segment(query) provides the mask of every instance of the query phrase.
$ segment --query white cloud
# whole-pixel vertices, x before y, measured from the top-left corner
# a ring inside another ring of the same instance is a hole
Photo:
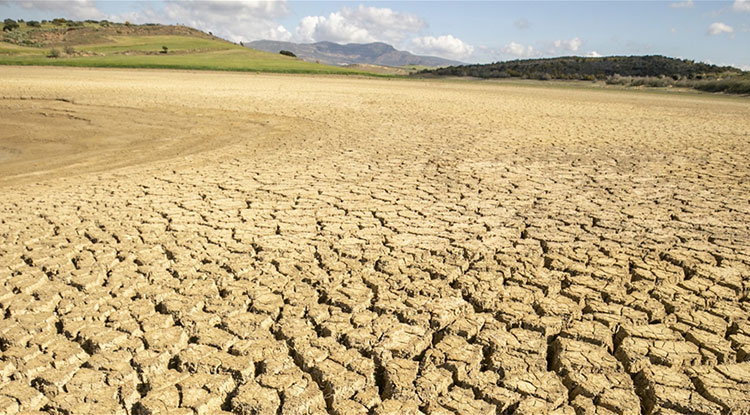
[[[564,50],[574,52],[578,51],[583,42],[578,36],[574,38],[569,40],[554,40],[553,44],[556,50]]]
[[[735,0],[732,6],[732,9],[736,11],[745,12],[750,12],[750,0]]]
[[[291,38],[291,34],[282,26],[277,23],[272,19],[285,15],[288,11],[286,1],[272,1],[250,0],[235,1],[229,0],[208,1],[194,0],[174,0],[168,2],[164,8],[164,13],[169,20],[179,22],[205,31],[209,31],[233,41],[242,41],[262,38],[276,40],[287,40]]]
[[[196,28],[236,42],[260,39],[289,40],[292,36],[288,30],[273,20],[288,13],[286,0],[272,1],[250,0],[235,1],[231,0],[205,1],[201,0],[167,0],[164,5],[163,10],[155,10],[149,7],[137,12],[112,16],[111,20],[128,20],[134,23],[154,23],[173,24],[177,23]]]
[[[328,41],[348,43],[359,43],[374,42],[377,38],[366,29],[350,23],[339,13],[332,13],[328,18],[321,16],[308,16],[303,18],[295,31],[300,40],[304,42],[312,42],[324,40]]]
[[[366,7],[361,5],[356,8],[342,7],[339,11],[331,13],[327,16],[309,16],[302,18],[296,30],[297,40],[304,42],[329,41],[345,43],[361,43],[379,41],[393,44],[402,42],[409,34],[417,33],[425,26],[425,22],[416,16],[406,13],[397,12],[388,8]]]
[[[719,35],[723,33],[727,33],[730,34],[734,33],[734,29],[732,27],[721,22],[715,22],[708,26],[707,35]]]
[[[423,54],[440,56],[452,59],[462,59],[470,56],[474,52],[474,47],[451,35],[444,35],[439,37],[427,36],[412,39],[412,51]]]
[[[63,17],[74,20],[99,19],[105,18],[105,15],[97,7],[94,0],[79,0],[59,1],[30,0],[15,3],[26,9],[44,10],[58,13]]]
[[[670,7],[675,8],[693,8],[694,4],[693,0],[686,0],[684,1],[674,2],[670,4]]]
[[[516,57],[529,57],[540,56],[541,54],[537,51],[530,45],[526,46],[515,42],[512,42],[507,44],[501,49],[502,53]]]
[[[548,56],[557,56],[565,54],[570,54],[578,56],[597,57],[603,56],[596,51],[586,51],[582,48],[584,44],[584,40],[578,36],[568,40],[560,39],[554,41],[542,42],[535,46],[522,44],[514,42],[508,43],[497,52],[502,54],[520,58],[530,58]]]

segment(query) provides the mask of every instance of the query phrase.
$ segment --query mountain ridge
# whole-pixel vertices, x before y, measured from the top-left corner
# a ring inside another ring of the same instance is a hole
[[[326,41],[311,43],[300,43],[266,40],[259,40],[243,44],[247,47],[268,52],[277,53],[282,50],[287,50],[304,60],[341,66],[353,64],[370,64],[386,66],[401,66],[410,65],[434,67],[461,65],[461,62],[433,56],[415,55],[409,52],[398,50],[391,45],[381,42],[377,42],[361,44],[355,43],[342,44]]]

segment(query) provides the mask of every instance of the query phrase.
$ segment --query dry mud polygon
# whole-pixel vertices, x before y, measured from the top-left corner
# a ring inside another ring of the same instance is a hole
[[[0,313],[0,412],[67,414],[600,414],[750,414],[750,102],[710,96],[495,84],[239,74],[5,67],[0,70]]]

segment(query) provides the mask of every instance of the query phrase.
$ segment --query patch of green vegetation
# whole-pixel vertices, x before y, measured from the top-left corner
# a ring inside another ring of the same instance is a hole
[[[183,36],[162,35],[164,36],[122,36],[112,37],[112,42],[79,46],[78,49],[97,53],[110,54],[129,52],[148,52],[157,53],[163,51],[163,46],[167,46],[170,53],[174,53],[194,51],[208,51],[238,49],[242,49],[244,47],[227,42],[211,39],[198,38]]]
[[[0,59],[2,59],[2,55],[31,54],[43,54],[46,52],[37,48],[22,46],[4,42],[0,42]]]
[[[403,65],[398,67],[412,72],[425,71],[436,69],[436,67],[433,67],[421,65]]]
[[[750,75],[743,75],[729,74],[726,78],[716,79],[676,79],[665,77],[627,77],[615,76],[609,77],[606,81],[606,85],[621,85],[627,87],[668,87],[691,88],[702,91],[709,92],[720,92],[734,94],[750,94]]]
[[[742,77],[744,78],[728,79],[713,81],[706,81],[692,86],[696,89],[708,92],[720,92],[734,94],[746,94],[750,95],[750,77]]]
[[[273,72],[288,73],[348,74],[371,75],[364,72],[284,58],[279,55],[256,51],[250,49],[217,51],[185,54],[172,54],[170,46],[170,54],[138,55],[125,55],[121,54],[101,56],[63,56],[53,59],[47,57],[43,54],[31,55],[16,54],[7,56],[0,56],[0,64],[11,65],[40,65],[86,67],[149,68],[182,69]]]

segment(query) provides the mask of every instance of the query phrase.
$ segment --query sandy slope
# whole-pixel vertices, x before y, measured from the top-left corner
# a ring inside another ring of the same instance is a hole
[[[380,414],[392,413],[743,414],[750,413],[750,169],[750,101],[703,95],[637,93],[495,84],[207,73],[3,67],[0,72],[0,312],[0,407],[5,412],[93,413]]]

